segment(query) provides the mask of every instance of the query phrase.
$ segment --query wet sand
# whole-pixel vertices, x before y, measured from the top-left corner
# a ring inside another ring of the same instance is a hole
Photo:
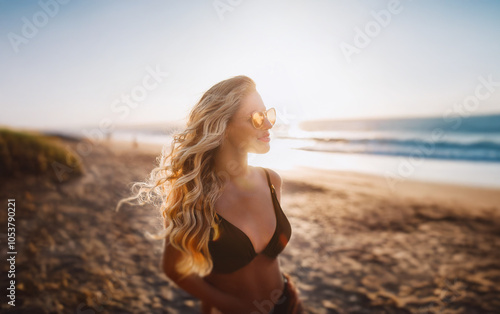
[[[406,181],[391,189],[384,178],[354,173],[297,168],[289,171],[278,171],[284,180],[281,206],[292,224],[293,232],[290,242],[280,256],[280,266],[294,278],[308,313],[495,313],[500,312],[500,227],[500,190]],[[15,178],[1,183],[2,204],[9,198],[16,198],[16,308],[2,302],[2,312],[25,313],[199,313],[200,302],[167,279],[160,269],[162,241],[149,240],[145,235],[146,230],[152,233],[160,230],[161,221],[155,208],[124,205],[117,214],[113,209],[120,198],[128,195],[131,182],[145,179],[161,150],[161,146],[113,142],[106,144],[95,144],[82,158],[86,172],[83,177],[61,184],[34,177]],[[78,142],[65,139],[65,143],[78,152]],[[3,210],[0,219],[6,227],[7,213]],[[6,274],[8,265],[4,261],[1,273]],[[1,249],[5,258],[5,244]]]

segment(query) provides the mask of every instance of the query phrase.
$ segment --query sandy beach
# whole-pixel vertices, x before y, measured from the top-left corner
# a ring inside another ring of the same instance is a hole
[[[278,171],[284,180],[280,205],[292,224],[292,239],[280,256],[280,266],[294,278],[308,313],[496,313],[500,312],[500,226],[500,190],[412,181],[399,182],[394,190],[390,188],[385,178],[356,173],[299,168],[292,170]],[[156,208],[124,205],[118,213],[113,210],[119,199],[129,195],[131,182],[145,179],[162,149],[158,145],[138,143],[110,142],[91,145],[90,153],[81,156],[86,175],[62,184],[35,177],[24,177],[2,182],[0,191],[3,204],[9,199],[16,199],[16,307],[10,307],[3,296],[2,312],[11,313],[199,313],[200,302],[168,280],[159,267],[163,242],[148,239],[144,233],[160,231],[161,223]],[[76,153],[79,142],[63,139]],[[4,209],[1,213],[1,223],[6,227],[7,213]],[[9,265],[2,263],[2,273],[6,274]],[[6,244],[1,251],[6,256]]]

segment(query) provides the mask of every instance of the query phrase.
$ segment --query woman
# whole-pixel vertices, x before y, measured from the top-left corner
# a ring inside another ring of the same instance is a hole
[[[164,150],[158,167],[152,170],[148,182],[135,183],[133,188],[141,187],[136,196],[125,200],[140,198],[140,203],[153,202],[150,198],[154,195],[164,219],[165,231],[158,238],[166,238],[161,266],[167,277],[187,292],[201,300],[203,313],[302,313],[302,304],[298,292],[289,275],[281,272],[277,256],[287,244],[291,236],[291,226],[280,206],[282,179],[274,170],[247,165],[247,153],[265,154],[270,148],[269,132],[276,120],[276,111],[272,108],[267,110],[252,80],[245,76],[237,76],[218,83],[209,89],[190,112],[186,129],[173,137],[170,154],[166,155]]]

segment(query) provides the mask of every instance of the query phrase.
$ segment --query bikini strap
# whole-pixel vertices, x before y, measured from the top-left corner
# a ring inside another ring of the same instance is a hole
[[[275,193],[275,189],[273,184],[271,182],[269,174],[266,168],[260,167],[265,171],[267,178],[268,184],[271,189],[272,192]]]

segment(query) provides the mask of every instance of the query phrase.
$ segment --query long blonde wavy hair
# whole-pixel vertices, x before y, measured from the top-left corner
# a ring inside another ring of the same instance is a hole
[[[256,87],[253,80],[245,76],[235,76],[216,84],[206,91],[190,112],[186,128],[182,131],[174,134],[169,154],[164,147],[160,157],[156,158],[157,165],[151,172],[145,182],[136,182],[130,187],[134,196],[122,199],[118,203],[116,208],[117,212],[122,204],[137,199],[140,206],[149,203],[160,209],[163,220],[164,231],[150,237],[158,240],[164,238],[183,253],[183,258],[176,266],[178,272],[183,277],[193,273],[204,276],[210,273],[213,267],[212,259],[209,253],[208,244],[210,237],[210,227],[214,228],[214,237],[218,237],[218,231],[214,216],[215,214],[214,204],[221,194],[227,175],[225,169],[215,173],[214,168],[215,155],[224,140],[227,124],[237,111],[243,98],[250,92],[255,91]]]

